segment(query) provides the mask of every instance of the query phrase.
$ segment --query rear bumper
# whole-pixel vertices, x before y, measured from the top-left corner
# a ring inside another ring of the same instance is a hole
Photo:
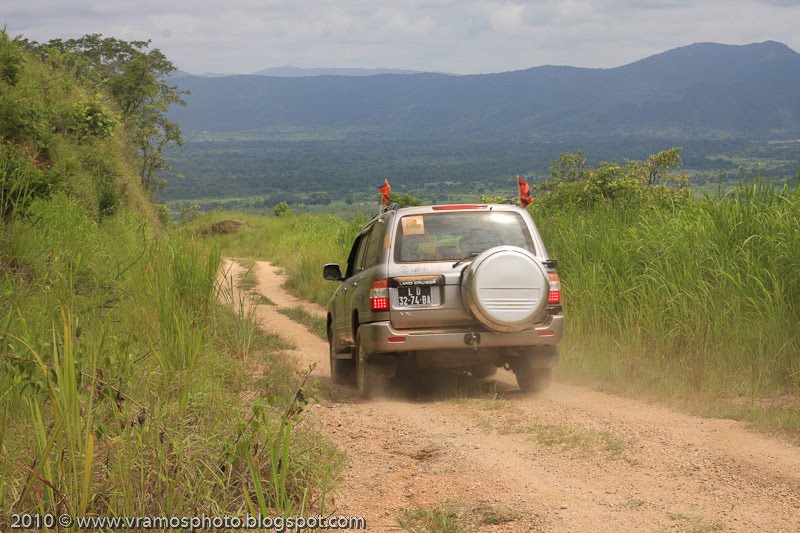
[[[367,323],[359,326],[359,331],[366,353],[392,353],[437,350],[482,349],[493,348],[558,345],[564,334],[564,315],[550,316],[548,321],[531,329],[515,332],[506,332],[500,333],[478,328],[465,328],[396,330],[392,327],[389,321]]]

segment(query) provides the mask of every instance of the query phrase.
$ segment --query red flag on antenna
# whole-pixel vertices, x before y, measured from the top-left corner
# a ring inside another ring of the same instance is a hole
[[[520,203],[521,207],[526,208],[532,201],[529,184],[525,180],[518,176],[517,175]]]
[[[388,204],[389,196],[391,192],[391,188],[389,184],[388,179],[385,179],[384,185],[376,188],[380,191],[382,198],[381,202],[383,206]]]

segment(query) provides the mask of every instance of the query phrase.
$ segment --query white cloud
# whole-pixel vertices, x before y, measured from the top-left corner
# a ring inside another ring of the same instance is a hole
[[[6,24],[9,32],[40,41],[98,33],[125,39],[149,39],[179,66],[192,72],[250,72],[277,65],[387,67],[467,73],[512,70],[543,64],[564,64],[593,67],[614,67],[671,48],[704,40],[740,44],[771,39],[781,41],[800,51],[800,35],[796,31],[796,21],[800,20],[800,2],[789,0],[491,0],[315,0],[278,1],[272,0],[140,0],[131,3],[108,0],[0,0],[0,24]]]

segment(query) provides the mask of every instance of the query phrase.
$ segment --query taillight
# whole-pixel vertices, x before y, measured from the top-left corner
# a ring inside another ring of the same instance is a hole
[[[548,297],[548,304],[560,304],[560,284],[558,274],[555,272],[548,272],[549,283],[550,285],[550,289]]]
[[[370,293],[371,307],[371,311],[385,311],[389,310],[389,303],[388,280],[385,279],[381,280],[374,280],[372,284]]]

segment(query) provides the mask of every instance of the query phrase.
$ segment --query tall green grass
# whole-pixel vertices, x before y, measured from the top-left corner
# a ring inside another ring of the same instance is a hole
[[[36,171],[32,163],[26,160],[23,154],[10,145],[0,143],[0,220],[7,221],[16,217],[24,211],[35,196],[38,188],[42,185],[34,178]]]
[[[6,530],[11,512],[132,515],[242,514],[255,505],[268,515],[321,509],[335,470],[336,451],[318,435],[297,425],[303,414],[296,395],[304,384],[293,363],[280,352],[286,344],[261,332],[242,309],[218,303],[219,248],[163,231],[135,170],[140,167],[125,130],[110,127],[115,122],[113,98],[97,86],[81,87],[81,81],[40,55],[30,54],[0,29],[0,530]],[[102,131],[86,130],[87,108],[104,115]]]
[[[706,413],[752,420],[764,427],[792,431],[800,430],[800,335],[796,326],[800,321],[800,190],[788,186],[778,187],[764,180],[742,185],[722,196],[631,206],[616,202],[601,202],[591,207],[553,206],[531,211],[552,257],[559,259],[567,326],[559,373],[564,378],[624,392],[679,400]],[[291,291],[318,303],[325,303],[336,287],[320,277],[324,262],[344,262],[352,239],[367,217],[348,222],[329,216],[256,217],[219,213],[195,221],[187,229],[223,246],[223,253],[268,258],[285,267]],[[208,230],[214,222],[235,217],[247,223],[235,235],[215,235]]]
[[[203,236],[209,244],[220,246],[223,255],[236,257],[267,258],[285,268],[288,289],[307,300],[325,305],[335,289],[335,284],[322,280],[322,268],[325,263],[334,262],[344,265],[356,234],[369,220],[369,216],[360,213],[348,220],[332,215],[309,215],[303,214],[281,217],[269,217],[236,213],[214,213],[198,219],[183,227],[183,231],[192,235]],[[226,220],[233,220],[243,223],[235,233],[221,233],[213,229]]]
[[[246,309],[219,305],[216,300],[224,288],[216,284],[220,250],[183,236],[152,234],[142,219],[126,211],[96,222],[74,198],[60,195],[32,202],[28,216],[5,225],[0,240],[0,438],[0,517],[19,512],[126,515],[242,514],[254,508],[268,515],[324,510],[326,496],[335,478],[338,453],[320,436],[298,424],[302,417],[303,378],[280,352],[287,345],[255,328]]]
[[[569,372],[611,382],[633,378],[648,387],[665,387],[686,391],[705,391],[728,397],[774,395],[800,392],[800,343],[794,327],[800,317],[800,194],[797,189],[781,188],[762,182],[742,185],[727,197],[702,199],[677,209],[644,208],[630,212],[613,205],[602,205],[587,211],[574,212],[570,210],[534,213],[551,255],[559,259],[571,347],[561,366]]]

